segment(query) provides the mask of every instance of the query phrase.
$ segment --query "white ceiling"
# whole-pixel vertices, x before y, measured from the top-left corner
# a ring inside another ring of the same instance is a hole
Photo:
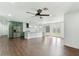
[[[23,20],[27,21],[29,17],[29,20],[32,15],[30,14],[25,13],[27,12],[31,12],[36,13],[36,10],[40,8],[46,8],[44,7],[48,8],[47,14],[48,13],[53,16],[50,17],[60,16],[63,15],[68,12],[70,11],[74,11],[79,10],[79,3],[77,2],[0,2],[0,15],[3,16],[7,17],[17,20],[25,21]],[[33,19],[32,17],[31,19]]]

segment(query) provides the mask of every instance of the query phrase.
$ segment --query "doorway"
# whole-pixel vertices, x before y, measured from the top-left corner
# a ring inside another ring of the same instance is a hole
[[[22,36],[23,30],[23,23],[21,22],[10,21],[9,28],[9,38],[20,38]]]

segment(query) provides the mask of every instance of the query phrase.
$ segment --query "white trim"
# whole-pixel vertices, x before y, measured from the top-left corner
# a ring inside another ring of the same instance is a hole
[[[71,44],[65,42],[64,45],[74,48],[79,49],[79,47],[75,45]]]

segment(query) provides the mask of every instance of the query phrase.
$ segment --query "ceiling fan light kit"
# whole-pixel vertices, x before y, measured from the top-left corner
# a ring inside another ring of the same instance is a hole
[[[29,12],[25,12],[31,14],[35,16],[40,16],[40,19],[42,19],[41,15],[42,16],[51,16],[48,14],[44,14],[46,13],[42,14],[42,11],[46,10],[48,10],[48,8],[43,8],[43,10],[42,9],[38,9],[36,14]]]

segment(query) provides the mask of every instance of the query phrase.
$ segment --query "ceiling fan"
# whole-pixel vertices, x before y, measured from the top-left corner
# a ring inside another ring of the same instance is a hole
[[[45,8],[42,10],[43,9],[39,9],[36,11],[37,13],[25,12],[31,14],[35,16],[40,16],[41,19],[43,15],[44,16],[51,16],[48,14],[43,14],[42,11],[47,10],[49,9]]]

